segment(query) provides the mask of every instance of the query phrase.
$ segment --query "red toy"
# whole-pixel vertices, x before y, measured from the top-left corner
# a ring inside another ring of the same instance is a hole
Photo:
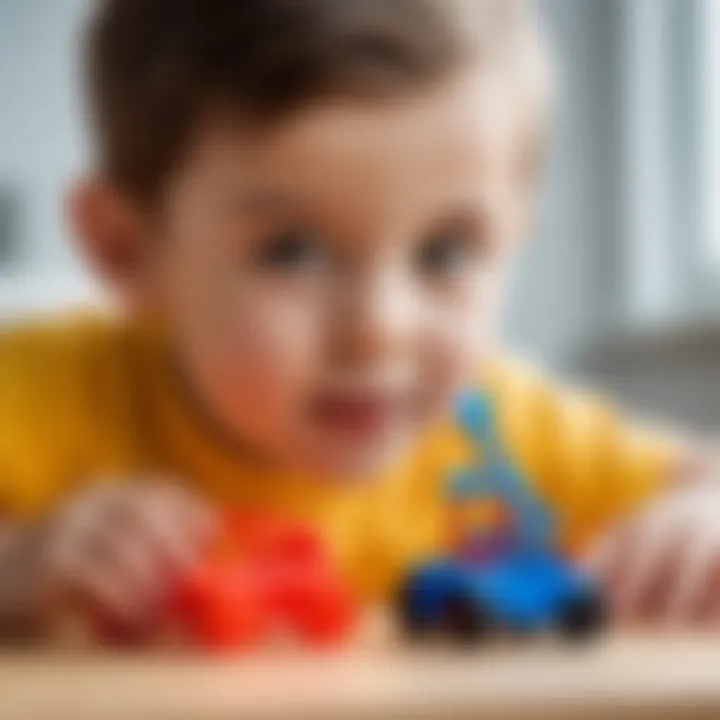
[[[194,644],[212,648],[234,648],[256,646],[278,635],[292,634],[305,644],[316,646],[334,645],[346,639],[355,625],[356,609],[349,592],[341,580],[327,548],[319,537],[307,528],[274,518],[239,514],[227,515],[224,531],[209,557],[182,581],[167,610],[166,622]],[[113,632],[109,639],[117,638],[119,633]]]

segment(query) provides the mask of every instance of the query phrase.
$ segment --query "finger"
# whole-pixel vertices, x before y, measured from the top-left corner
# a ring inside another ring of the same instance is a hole
[[[70,542],[81,544],[82,539],[94,533],[95,529],[111,519],[116,511],[116,507],[121,504],[127,492],[126,487],[120,484],[107,484],[99,486],[63,508],[57,515],[55,522],[56,527],[60,528],[60,534]]]
[[[139,530],[147,539],[168,571],[172,573],[181,572],[192,566],[196,561],[201,549],[205,518],[199,505],[192,504],[183,496],[164,488],[149,488],[142,496],[137,498],[134,507],[134,521]]]
[[[626,571],[619,580],[615,592],[617,612],[620,618],[629,621],[646,619],[652,607],[657,601],[658,595],[667,587],[665,578],[672,574],[677,554],[677,536],[661,523],[646,522],[638,528],[633,547],[626,549],[627,562]]]
[[[613,580],[612,594],[614,598],[616,611],[621,619],[628,621],[642,619],[644,606],[651,605],[656,599],[654,595],[661,579],[667,576],[672,566],[672,559],[677,551],[678,544],[684,530],[684,514],[678,513],[674,503],[662,502],[651,507],[632,523],[628,535],[628,545],[620,549],[624,559],[622,570]]]
[[[668,598],[665,615],[666,621],[672,624],[686,624],[695,620],[708,593],[712,568],[715,562],[716,548],[713,538],[703,535],[697,535],[687,547],[683,556],[677,581]]]
[[[55,518],[54,525],[53,541],[49,547],[47,561],[51,579],[62,585],[63,581],[73,577],[89,562],[96,562],[105,544],[104,536],[113,512],[113,508],[122,491],[120,486],[109,488],[104,487],[91,492],[63,508]]]
[[[134,604],[139,613],[150,611],[160,600],[164,586],[163,567],[157,552],[145,536],[139,532],[129,532],[127,528],[115,528],[111,526],[107,531],[102,547],[96,553],[96,564],[102,564],[117,576],[132,595]]]
[[[100,597],[106,603],[121,610],[123,616],[141,617],[149,614],[158,603],[161,596],[162,580],[160,569],[152,549],[141,535],[128,531],[127,526],[119,526],[115,523],[105,525],[84,537],[74,549],[75,554],[66,565],[70,580],[80,584],[82,589]]]
[[[720,563],[716,557],[708,571],[708,579],[705,587],[705,591],[698,600],[693,617],[695,623],[714,628],[720,626]]]
[[[101,607],[103,611],[114,617],[128,622],[137,616],[136,600],[121,575],[105,563],[99,563],[94,559],[79,554],[72,558],[67,558],[65,565],[61,568],[67,587],[75,598],[85,602],[90,600],[92,605]]]
[[[613,616],[620,617],[620,600],[619,593],[626,583],[626,579],[631,572],[638,541],[639,530],[636,523],[628,523],[619,527],[614,531],[606,536],[593,550],[586,563],[589,573],[603,589],[610,605]]]
[[[630,545],[633,533],[631,525],[622,525],[608,533],[596,544],[586,556],[583,563],[584,567],[589,574],[600,582],[612,586],[616,577],[622,573],[626,558],[623,549]]]
[[[107,494],[95,496],[93,500],[79,505],[80,509],[70,518],[71,522],[59,539],[53,557],[56,583],[73,586],[80,580],[90,585],[85,590],[101,596],[113,605],[122,604],[128,612],[140,614],[157,601],[160,594],[160,570],[152,549],[146,539],[127,521],[128,490],[118,488]]]
[[[219,523],[219,514],[217,509],[204,502],[200,501],[195,495],[188,491],[180,485],[166,486],[169,496],[169,501],[177,504],[179,513],[186,519],[187,526],[194,539],[201,544],[210,541],[218,531]]]
[[[649,572],[644,586],[640,589],[633,605],[629,609],[628,621],[635,623],[651,623],[656,625],[665,619],[669,591],[676,585],[683,551],[682,544],[682,537],[677,537],[674,541],[668,540],[665,552],[660,554],[653,571]]]

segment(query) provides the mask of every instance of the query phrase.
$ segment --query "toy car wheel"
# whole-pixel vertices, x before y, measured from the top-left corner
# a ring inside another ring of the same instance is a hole
[[[433,625],[424,618],[417,612],[415,594],[412,580],[404,585],[399,594],[397,602],[397,611],[400,622],[401,630],[404,636],[413,641],[418,641],[427,637],[433,629]]]
[[[595,636],[605,627],[608,621],[608,608],[604,599],[598,592],[592,592],[575,598],[566,605],[560,617],[560,630],[566,637],[576,640],[584,640]]]
[[[476,644],[489,636],[493,630],[493,625],[488,615],[476,601],[466,595],[456,595],[449,597],[445,605],[443,616],[443,628],[447,635],[455,641],[467,645]]]

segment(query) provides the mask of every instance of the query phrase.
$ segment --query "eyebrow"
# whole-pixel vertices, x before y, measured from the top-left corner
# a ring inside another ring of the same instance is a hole
[[[239,195],[236,200],[237,207],[244,213],[252,215],[265,216],[277,213],[299,212],[305,208],[302,202],[295,196],[282,190],[269,188],[260,188],[251,190]]]

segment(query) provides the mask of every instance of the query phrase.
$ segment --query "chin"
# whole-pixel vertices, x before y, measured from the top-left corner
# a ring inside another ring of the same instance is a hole
[[[365,484],[378,481],[407,453],[409,446],[407,439],[397,439],[397,440],[349,448],[345,446],[337,447],[330,443],[324,445],[315,456],[313,464],[317,474],[333,482],[340,482],[350,484]]]

